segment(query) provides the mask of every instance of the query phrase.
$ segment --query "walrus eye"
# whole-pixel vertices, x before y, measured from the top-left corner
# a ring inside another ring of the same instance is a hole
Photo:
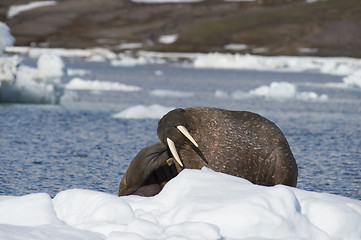
[[[177,129],[187,138],[198,148],[198,144],[197,143],[194,139],[190,134],[186,128],[184,126],[180,125],[176,127],[178,128]]]

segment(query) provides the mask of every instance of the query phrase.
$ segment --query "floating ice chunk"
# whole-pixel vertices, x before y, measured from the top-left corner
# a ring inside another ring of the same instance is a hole
[[[239,44],[231,43],[233,44],[228,44],[224,46],[224,48],[225,50],[238,51],[246,50],[248,47],[248,45],[244,44]]]
[[[168,35],[163,35],[159,37],[158,41],[163,44],[172,44],[177,41],[177,40],[179,36],[179,34],[172,34]]]
[[[268,86],[261,86],[255,89],[250,91],[250,94],[258,96],[262,96],[268,98],[294,98],[296,95],[297,90],[295,85],[290,83],[284,82],[273,82]]]
[[[94,55],[94,56],[89,57],[84,60],[87,62],[106,62],[106,58],[103,56],[98,55]]]
[[[4,62],[0,61],[1,67],[0,76],[7,76],[0,80],[0,102],[27,103],[45,103],[58,104],[64,92],[64,90],[61,84],[61,79],[64,73],[64,65],[61,59],[57,56],[49,54],[44,54],[38,59],[37,68],[28,67],[28,66],[17,64],[14,59],[12,65],[10,60]]]
[[[47,6],[49,6],[57,4],[57,2],[55,1],[37,1],[33,2],[21,5],[15,5],[10,7],[8,12],[7,14],[7,18],[9,19],[20,13],[24,11],[33,10],[31,9]]]
[[[67,75],[70,76],[83,76],[88,75],[92,72],[90,70],[80,69],[74,69],[68,68],[67,71]]]
[[[153,105],[147,106],[141,105],[137,105],[129,108],[118,113],[113,115],[114,118],[139,119],[149,118],[154,119],[158,119],[162,118],[165,114],[174,109],[174,107],[167,107],[155,104]]]
[[[139,65],[143,65],[147,64],[147,59],[143,57],[134,57],[124,54],[119,54],[119,59],[114,59],[111,61],[111,65],[116,67],[118,66],[127,67],[131,67]]]
[[[85,80],[78,78],[74,78],[67,84],[65,85],[66,89],[79,90],[103,91],[127,91],[125,92],[139,91],[142,89],[141,88],[137,86],[122,84],[123,83],[105,81],[93,80]]]
[[[0,55],[2,55],[3,51],[5,48],[13,45],[15,40],[13,36],[11,35],[9,27],[4,23],[2,22],[0,22]]]
[[[1,57],[0,60],[0,88],[2,84],[8,84],[8,85],[13,83],[15,79],[18,66],[20,62],[20,59],[16,56],[12,57]]]
[[[229,97],[228,93],[224,91],[220,90],[216,90],[215,93],[215,97],[220,98],[224,98],[225,99]]]
[[[157,70],[153,73],[157,76],[163,76],[164,75],[163,71],[159,70]]]
[[[343,78],[343,81],[347,86],[352,87],[361,88],[361,70],[358,70],[347,76]]]
[[[167,97],[184,98],[188,98],[194,96],[194,93],[190,92],[179,91],[169,90],[161,89],[151,90],[150,95],[151,95],[159,97]]]
[[[320,95],[320,96],[313,92],[300,92],[298,91],[296,86],[293,84],[286,82],[273,82],[268,86],[261,86],[249,92],[250,95],[257,96],[265,97],[267,99],[278,99],[283,100],[288,99],[305,100],[303,101],[314,100],[319,100],[324,101],[328,99],[328,96],[324,94]]]
[[[37,72],[35,78],[38,80],[43,81],[50,84],[54,83],[59,84],[64,73],[65,66],[61,58],[55,55],[49,54],[44,54],[39,57],[37,64]]]
[[[306,54],[310,54],[317,53],[318,51],[318,49],[316,48],[308,48],[300,47],[299,49],[298,47],[298,52],[301,53]]]

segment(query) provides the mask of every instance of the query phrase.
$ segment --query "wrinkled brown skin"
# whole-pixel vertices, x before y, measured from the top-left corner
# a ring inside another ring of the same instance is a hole
[[[298,170],[297,165],[286,138],[278,127],[272,122],[257,114],[244,111],[231,111],[222,109],[205,107],[194,107],[196,108],[176,109],[168,113],[159,121],[157,132],[160,142],[151,145],[142,149],[132,161],[119,186],[118,196],[134,194],[146,196],[156,195],[162,188],[167,180],[171,180],[182,168],[176,163],[177,172],[167,170],[166,160],[172,157],[167,145],[166,139],[170,138],[175,142],[176,148],[185,168],[200,169],[204,166],[216,171],[247,179],[255,184],[270,186],[281,184],[295,187],[297,183]],[[177,130],[177,125],[182,125],[187,128],[191,135],[199,145],[198,149]],[[157,171],[162,165],[167,173],[168,178],[164,180]]]

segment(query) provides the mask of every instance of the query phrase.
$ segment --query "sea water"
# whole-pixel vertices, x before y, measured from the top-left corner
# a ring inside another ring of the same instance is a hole
[[[21,195],[37,192],[45,192],[53,196],[62,190],[73,188],[89,189],[116,194],[119,183],[130,162],[140,149],[158,140],[156,133],[158,118],[116,118],[116,114],[135,106],[143,106],[145,110],[150,106],[158,105],[168,108],[199,106],[209,106],[237,110],[245,110],[259,113],[277,124],[284,133],[293,152],[299,168],[298,188],[320,192],[326,192],[361,199],[361,89],[343,86],[342,76],[337,76],[308,72],[299,73],[234,70],[198,69],[177,65],[155,65],[124,67],[112,67],[108,62],[92,63],[77,59],[66,59],[65,64],[67,69],[84,70],[79,76],[70,75],[63,78],[64,86],[76,77],[86,80],[115,82],[139,87],[139,91],[71,90],[76,96],[57,105],[21,104],[0,104],[0,195]],[[256,95],[255,90],[261,87],[271,92],[272,82],[279,86],[272,94]],[[36,61],[25,58],[24,63],[35,67]]]

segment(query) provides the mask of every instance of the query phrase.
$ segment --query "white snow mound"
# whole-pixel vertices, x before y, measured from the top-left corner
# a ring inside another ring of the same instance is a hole
[[[64,239],[189,239],[332,239],[361,239],[361,201],[329,194],[310,192],[280,185],[272,187],[267,187],[255,185],[243,179],[212,171],[204,167],[202,170],[185,169],[175,178],[171,180],[157,196],[151,197],[129,196],[119,197],[110,194],[87,190],[74,189],[60,192],[52,199],[46,194],[32,194],[18,197],[0,196],[0,235],[5,239],[27,239],[31,240]]]

